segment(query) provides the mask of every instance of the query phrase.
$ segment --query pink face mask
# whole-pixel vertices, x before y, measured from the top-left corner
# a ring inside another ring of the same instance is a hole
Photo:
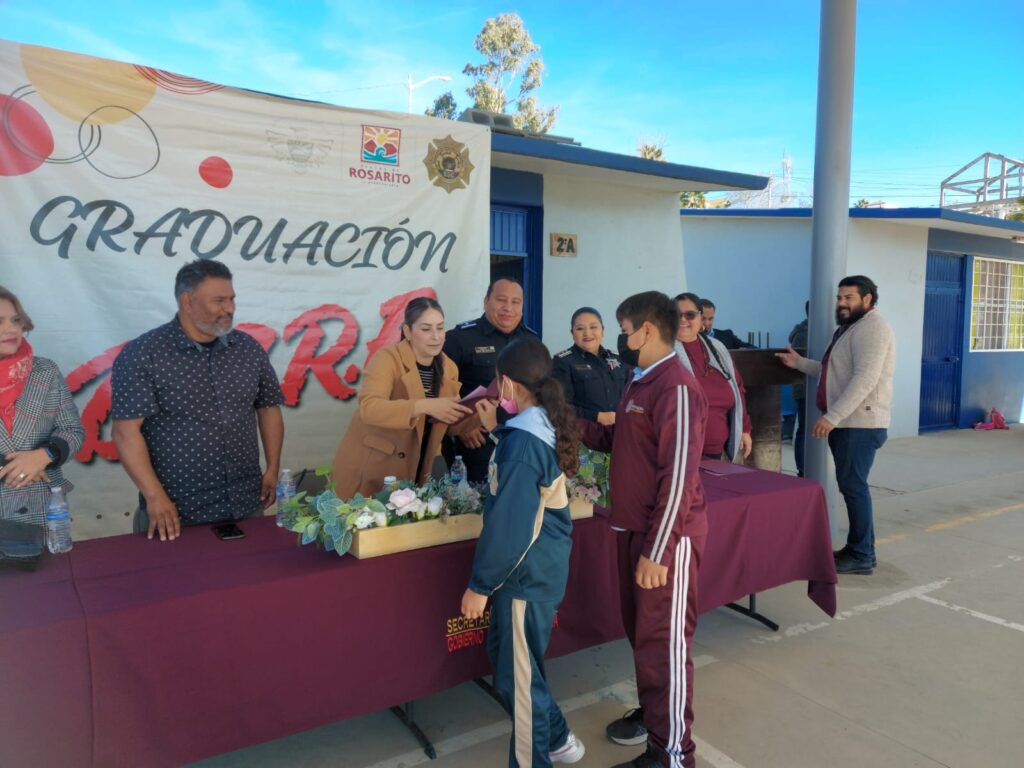
[[[514,399],[504,397],[504,382],[503,380],[499,394],[499,406],[509,414],[514,415],[518,413],[518,405]]]

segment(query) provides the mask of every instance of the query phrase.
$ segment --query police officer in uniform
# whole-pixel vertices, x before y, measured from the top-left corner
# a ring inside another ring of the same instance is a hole
[[[463,322],[447,333],[443,351],[457,366],[462,384],[461,393],[463,397],[480,386],[486,387],[496,378],[496,364],[498,353],[513,340],[525,335],[537,337],[537,333],[523,323],[523,288],[516,280],[498,277],[489,284],[484,300],[484,315],[474,320]],[[482,429],[453,439],[445,445],[445,455],[450,464],[455,455],[461,455],[467,467],[468,480],[479,483],[486,479],[488,464],[494,445],[487,437],[486,431]],[[499,423],[504,423],[510,415],[498,408]]]
[[[591,307],[582,307],[572,315],[571,328],[574,343],[572,347],[557,354],[554,359],[554,377],[563,385],[567,400],[574,408],[578,417],[607,425],[615,424],[615,412],[624,389],[631,376],[631,369],[618,356],[602,346],[604,331],[603,321],[599,312]]]

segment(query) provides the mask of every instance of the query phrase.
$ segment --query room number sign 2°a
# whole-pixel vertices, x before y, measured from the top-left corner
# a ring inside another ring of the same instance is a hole
[[[578,256],[578,236],[574,234],[552,232],[550,235],[550,255],[561,257],[574,257]]]

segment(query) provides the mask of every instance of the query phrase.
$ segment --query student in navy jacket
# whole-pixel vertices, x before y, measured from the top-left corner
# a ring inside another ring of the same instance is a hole
[[[495,688],[514,722],[509,758],[509,768],[550,766],[554,763],[575,763],[584,757],[584,746],[569,729],[547,686],[544,659],[556,611],[565,591],[572,540],[565,476],[578,470],[578,429],[574,413],[566,403],[561,385],[552,377],[552,359],[546,347],[537,338],[523,337],[512,342],[496,357],[501,408],[516,415],[498,428],[496,404],[485,400],[477,405],[482,424],[498,442],[490,461],[483,529],[476,548],[471,578],[462,600],[462,614],[469,618],[481,618],[489,596],[492,604],[486,649],[495,671]]]
[[[652,291],[628,297],[616,310],[620,326],[619,351],[624,361],[634,366],[633,380],[623,393],[613,427],[581,421],[584,443],[592,449],[610,452],[611,526],[617,530],[621,609],[627,636],[633,649],[640,707],[610,724],[605,731],[611,740],[622,745],[646,745],[645,753],[615,768],[695,768],[695,746],[691,735],[693,671],[691,646],[697,620],[697,586],[699,565],[707,530],[705,499],[699,471],[709,405],[700,386],[672,349],[679,317],[675,303],[664,294]]]

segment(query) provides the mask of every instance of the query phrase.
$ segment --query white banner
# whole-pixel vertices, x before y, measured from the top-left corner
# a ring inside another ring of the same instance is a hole
[[[298,469],[328,464],[351,413],[365,360],[381,345],[398,339],[402,310],[411,296],[434,293],[445,308],[449,326],[478,314],[489,271],[490,133],[477,125],[399,114],[345,109],[224,87],[154,69],[0,40],[0,283],[17,294],[36,325],[30,339],[37,355],[55,360],[72,388],[87,431],[86,444],[65,472],[77,488],[70,498],[76,539],[128,531],[137,497],[110,440],[110,367],[122,344],[174,317],[173,280],[178,268],[194,258],[217,259],[232,269],[237,297],[236,325],[256,337],[268,350],[287,397],[283,466]]]

